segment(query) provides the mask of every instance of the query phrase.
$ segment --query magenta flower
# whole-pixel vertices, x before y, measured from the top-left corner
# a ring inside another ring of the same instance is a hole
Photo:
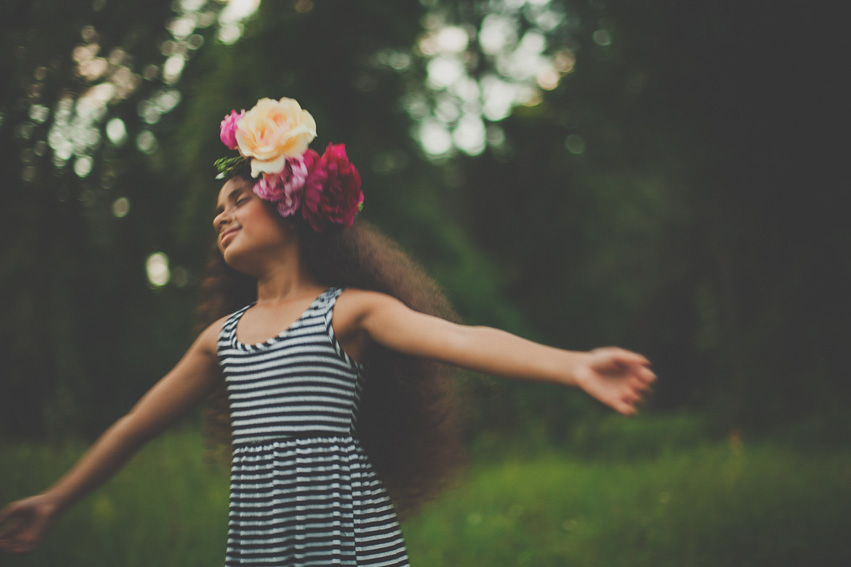
[[[321,158],[310,149],[305,155],[305,163],[309,171],[307,180],[304,186],[304,204],[302,208],[302,214],[316,232],[322,232],[327,222],[343,225],[347,228],[351,227],[363,201],[360,176],[353,164],[349,161],[345,151],[345,146],[329,144]]]
[[[222,120],[220,127],[220,140],[230,149],[237,149],[236,131],[237,123],[242,119],[245,114],[244,108],[239,114],[234,110]]]
[[[276,207],[280,214],[285,217],[294,215],[302,203],[302,190],[308,177],[308,168],[303,157],[287,159],[283,170],[276,174],[262,174],[252,191],[262,199],[276,203]]]

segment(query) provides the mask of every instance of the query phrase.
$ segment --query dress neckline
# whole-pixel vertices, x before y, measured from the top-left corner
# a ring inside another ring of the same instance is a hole
[[[243,349],[252,350],[261,349],[272,345],[284,338],[306,318],[311,311],[324,300],[337,288],[328,288],[320,293],[308,306],[299,317],[294,320],[284,329],[275,335],[266,340],[254,343],[243,343],[238,337],[238,329],[239,323],[243,316],[248,310],[256,305],[256,301],[249,304],[234,314],[235,319],[233,323],[232,340],[233,344],[238,347]]]

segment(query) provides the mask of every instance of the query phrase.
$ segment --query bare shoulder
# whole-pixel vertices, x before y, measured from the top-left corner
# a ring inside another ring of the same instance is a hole
[[[403,306],[402,302],[394,297],[377,291],[370,291],[354,288],[347,288],[340,295],[335,306],[333,318],[335,327],[339,332],[354,329],[360,329],[365,319],[378,310],[399,306]]]
[[[338,299],[338,304],[342,303],[354,307],[368,308],[369,306],[389,302],[401,303],[398,299],[390,295],[376,291],[366,290],[355,288],[347,288],[343,290]]]
[[[346,288],[340,295],[337,301],[337,306],[343,311],[356,316],[361,317],[367,314],[374,309],[395,305],[403,305],[401,301],[390,295],[381,292],[365,290],[354,288]]]
[[[197,348],[205,354],[216,356],[218,340],[224,325],[229,317],[229,315],[217,320],[202,331],[197,338],[192,348]]]

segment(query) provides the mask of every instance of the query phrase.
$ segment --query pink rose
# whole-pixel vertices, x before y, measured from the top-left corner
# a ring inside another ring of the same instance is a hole
[[[234,110],[222,120],[220,128],[220,137],[222,142],[230,149],[237,149],[236,131],[237,123],[245,116],[245,110],[243,109],[239,114]]]
[[[312,116],[293,99],[283,98],[277,101],[266,98],[259,100],[255,106],[247,112],[237,125],[235,135],[236,143],[241,154],[251,160],[251,176],[257,178],[262,173],[278,173],[283,170],[286,159],[301,156],[316,136],[316,125]]]
[[[314,152],[309,156],[305,153],[305,162],[309,171],[304,190],[304,205],[301,210],[304,217],[317,232],[322,232],[327,222],[340,224],[347,228],[351,227],[363,201],[360,176],[353,164],[349,161],[345,151],[345,146],[329,144],[321,158]]]
[[[287,159],[284,168],[280,173],[270,174],[263,174],[253,188],[253,192],[264,200],[275,202],[277,209],[281,215],[285,217],[293,215],[301,205],[302,199],[302,191],[308,176],[308,169],[304,159],[300,157]]]

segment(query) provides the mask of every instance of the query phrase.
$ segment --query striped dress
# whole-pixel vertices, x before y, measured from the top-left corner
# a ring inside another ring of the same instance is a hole
[[[250,305],[231,315],[224,325],[218,341],[218,355],[227,385],[232,420],[234,449],[231,476],[229,524],[226,566],[260,565],[267,566],[367,566],[399,567],[409,565],[396,514],[355,433],[363,369],[339,347],[331,323],[333,308],[341,289],[334,288],[324,291],[288,329],[266,342],[248,345],[237,340],[236,325]]]

